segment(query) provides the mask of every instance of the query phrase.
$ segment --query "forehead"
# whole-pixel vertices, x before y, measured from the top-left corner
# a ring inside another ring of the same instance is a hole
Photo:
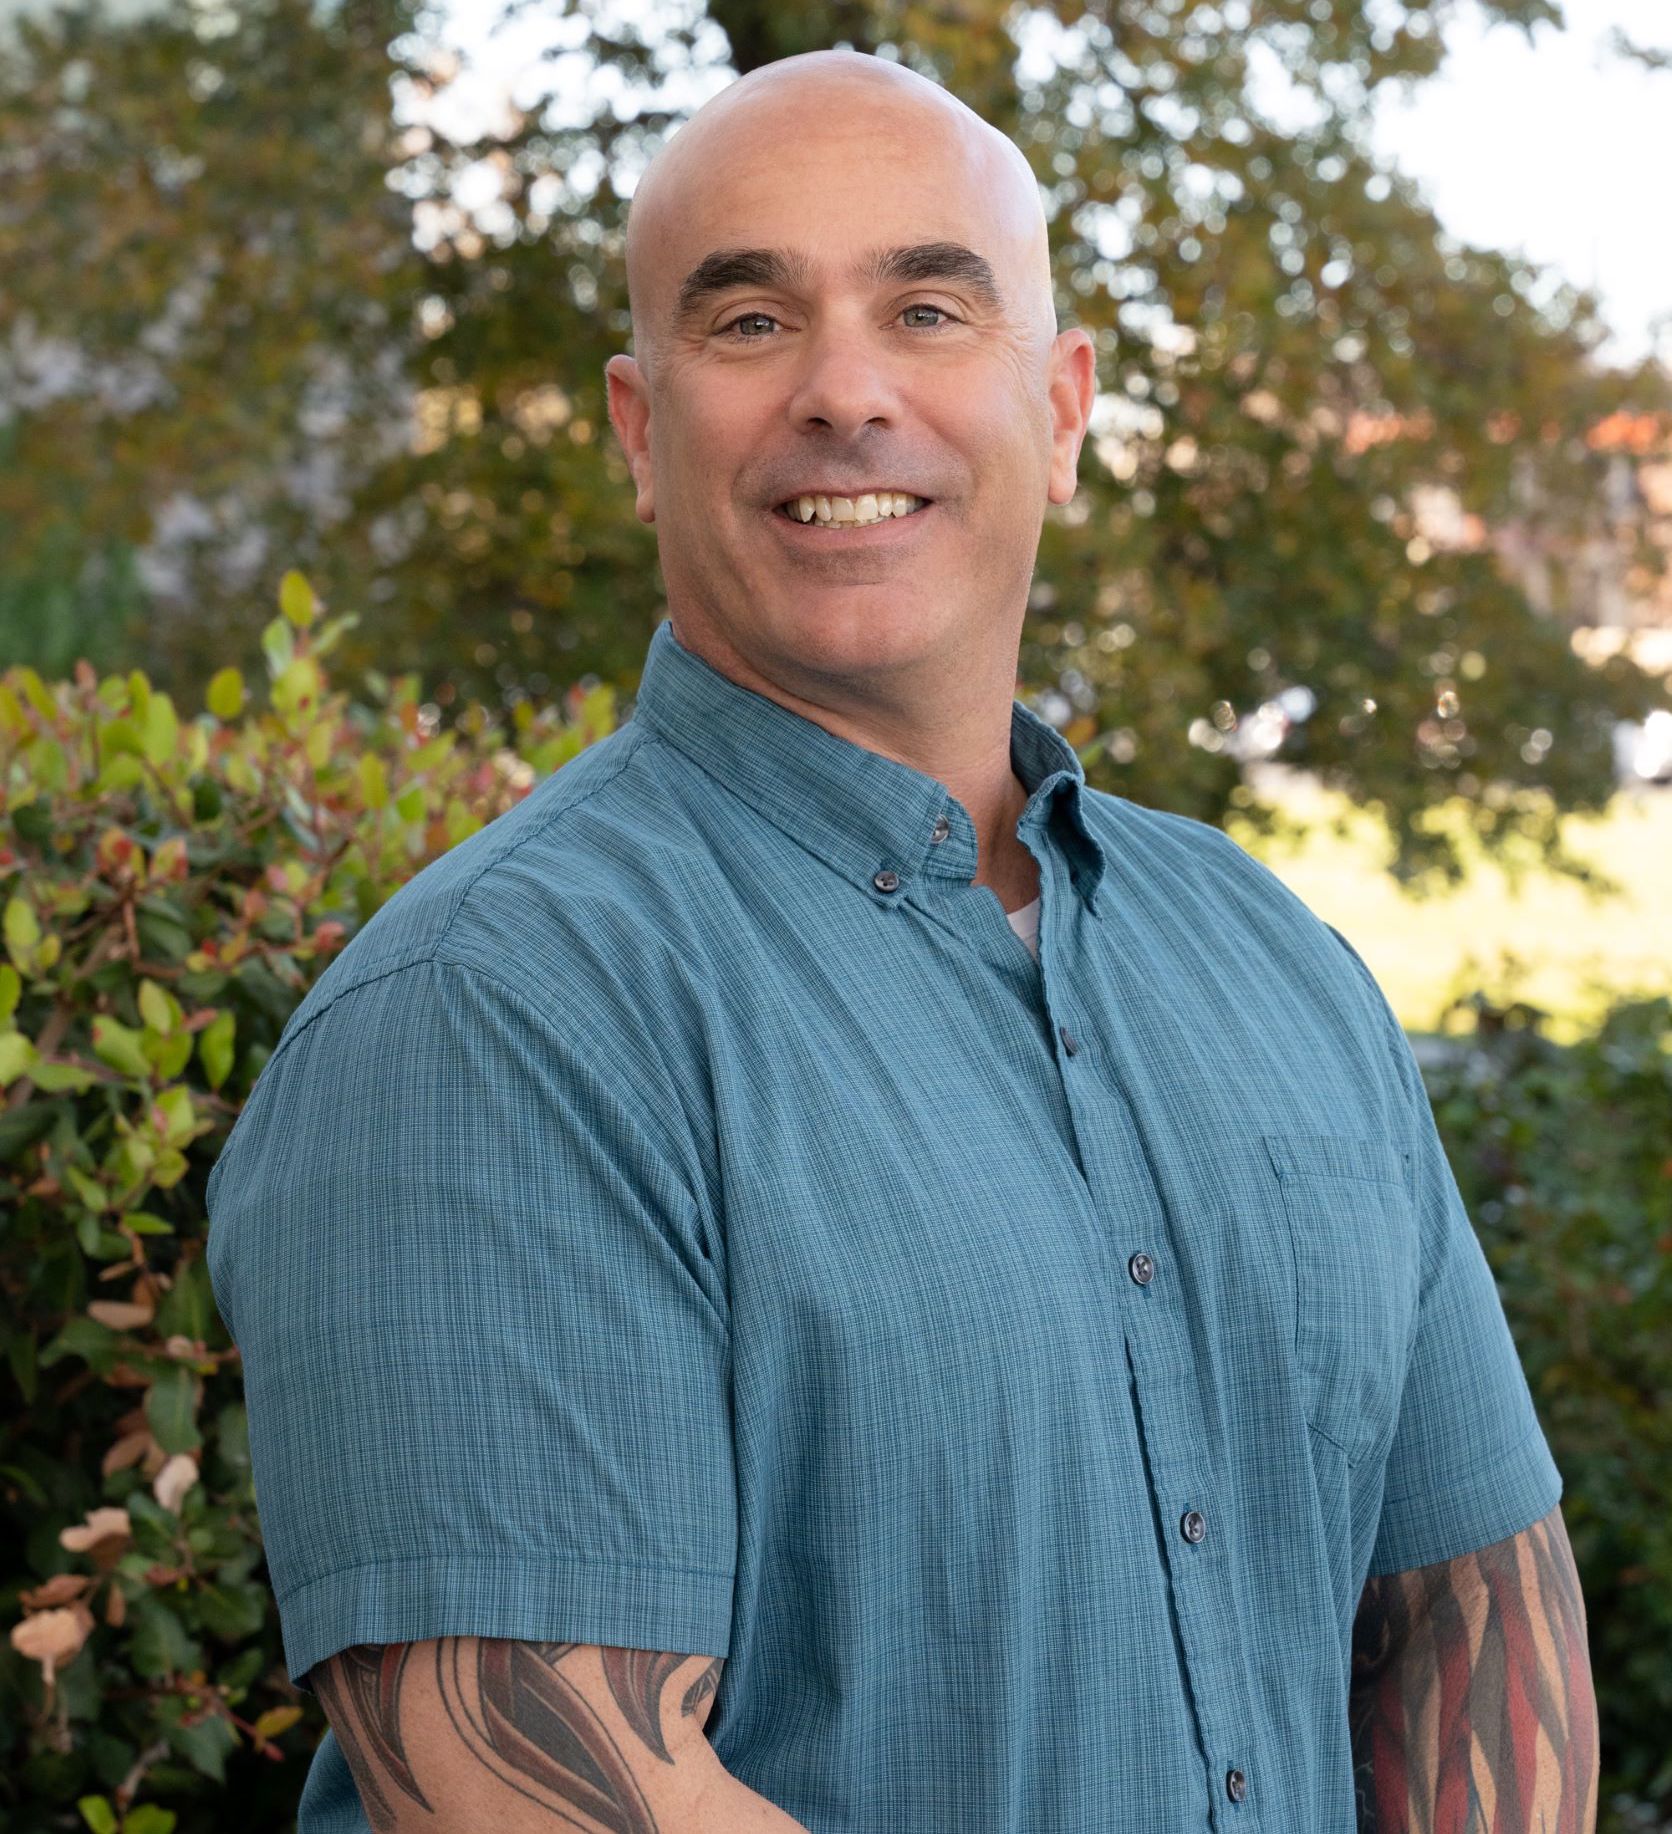
[[[668,302],[685,274],[717,249],[748,247],[793,250],[804,256],[810,285],[846,280],[863,258],[880,248],[950,241],[980,251],[998,267],[1007,259],[991,154],[936,111],[856,109],[844,115],[827,105],[817,118],[798,122],[781,111],[753,111],[692,143],[656,192],[655,224],[643,251],[657,291]]]

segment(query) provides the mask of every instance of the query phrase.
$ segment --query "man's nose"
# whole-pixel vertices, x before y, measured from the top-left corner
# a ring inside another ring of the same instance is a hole
[[[897,391],[887,353],[879,345],[875,331],[863,326],[826,325],[807,331],[788,412],[797,428],[823,426],[839,435],[852,436],[869,424],[893,425],[898,417]]]

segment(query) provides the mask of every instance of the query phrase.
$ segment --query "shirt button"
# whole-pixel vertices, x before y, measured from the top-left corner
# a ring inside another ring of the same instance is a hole
[[[1141,1286],[1149,1284],[1154,1274],[1154,1264],[1152,1258],[1143,1252],[1136,1252],[1129,1258],[1128,1268],[1131,1279]]]
[[[1067,1055],[1072,1056],[1078,1052],[1080,1046],[1078,1041],[1065,1024],[1058,1027],[1064,1049]]]
[[[1187,1541],[1193,1544],[1198,1544],[1205,1538],[1207,1527],[1204,1516],[1199,1512],[1192,1510],[1182,1516],[1180,1522],[1180,1532]]]
[[[1232,1768],[1227,1772],[1226,1781],[1227,1794],[1233,1802],[1242,1802],[1247,1792],[1247,1783],[1244,1774],[1238,1769]]]
[[[874,874],[873,883],[877,890],[887,893],[895,891],[898,887],[900,882],[897,874],[891,870],[884,869]]]
[[[931,843],[937,845],[943,842],[950,835],[951,825],[949,819],[943,814],[937,818],[931,833]]]

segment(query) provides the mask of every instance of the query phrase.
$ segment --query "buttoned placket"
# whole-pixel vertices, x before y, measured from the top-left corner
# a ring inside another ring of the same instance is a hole
[[[1118,1323],[1138,1402],[1138,1429],[1145,1446],[1161,1521],[1175,1525],[1157,1551],[1169,1568],[1187,1685],[1194,1703],[1203,1747],[1204,1784],[1212,1827],[1244,1834],[1260,1826],[1245,1741],[1253,1714],[1226,1540],[1231,1524],[1213,1521],[1222,1486],[1200,1450],[1207,1442],[1181,1294],[1165,1275],[1175,1231],[1148,1167],[1144,1138],[1119,1072],[1119,1040],[1088,1038],[1077,1028],[1071,958],[1064,964],[1054,943],[1061,902],[1074,896],[1067,866],[1054,847],[1029,845],[1041,867],[1039,946],[1044,998],[1058,1047],[1057,1057],[1085,1179],[1124,1277],[1111,1283],[1112,1323]],[[1143,1193],[1135,1213],[1130,1193]]]

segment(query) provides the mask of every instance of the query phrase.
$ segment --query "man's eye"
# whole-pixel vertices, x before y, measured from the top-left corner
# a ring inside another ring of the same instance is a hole
[[[743,331],[739,328],[748,325],[773,325],[778,322],[769,315],[751,312],[729,322],[722,330],[731,332],[742,341],[755,341],[755,333]]]
[[[952,315],[942,308],[926,303],[917,303],[903,309],[903,314],[922,313],[931,313],[936,315],[938,319],[952,323]],[[923,325],[920,320],[916,328],[939,329],[937,324]]]

